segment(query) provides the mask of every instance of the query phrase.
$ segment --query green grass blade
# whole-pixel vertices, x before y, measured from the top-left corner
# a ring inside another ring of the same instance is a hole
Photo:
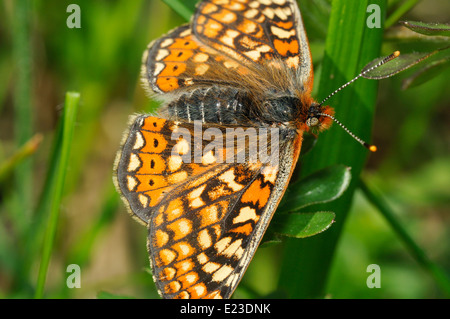
[[[185,0],[184,2],[176,0],[161,0],[169,6],[183,18],[187,21],[189,21],[193,13],[193,8],[185,3]]]
[[[42,298],[43,296],[48,267],[50,262],[59,216],[60,205],[65,181],[65,177],[68,165],[74,128],[80,97],[79,93],[70,92],[66,94],[65,106],[63,120],[61,145],[59,157],[59,160],[54,168],[56,176],[53,187],[51,187],[53,191],[48,193],[48,196],[52,196],[50,202],[50,212],[44,240],[41,260],[38,277],[37,285],[35,293],[35,298]]]
[[[426,254],[416,243],[410,236],[387,203],[381,197],[368,187],[368,185],[362,180],[360,180],[359,188],[360,188],[369,202],[376,207],[388,222],[392,229],[403,242],[406,247],[417,262],[432,275],[435,281],[447,297],[450,297],[450,280],[442,269],[431,261]]]
[[[367,152],[342,129],[335,124],[331,129],[320,135],[316,147],[302,158],[302,175],[306,176],[322,168],[336,164],[343,164],[352,168],[353,179],[347,191],[338,200],[325,204],[319,205],[318,210],[336,212],[336,223],[327,231],[316,236],[304,239],[286,239],[278,289],[286,291],[290,298],[323,297],[332,260],[352,199],[359,175],[366,160]],[[325,97],[343,84],[357,75],[364,65],[379,56],[383,33],[383,29],[371,29],[366,26],[368,0],[361,1],[333,0],[319,87],[318,100]],[[337,118],[363,139],[370,140],[371,129],[377,90],[377,81],[361,79],[330,99],[328,103],[335,108]],[[380,1],[382,26],[386,8],[386,1]]]
[[[36,134],[27,142],[21,147],[9,158],[0,164],[0,186],[8,176],[9,177],[12,172],[22,161],[31,156],[35,153],[39,146],[43,138],[42,134]]]
[[[404,2],[391,14],[389,16],[386,20],[385,24],[385,28],[388,28],[394,25],[399,19],[416,5],[420,0],[408,0]]]
[[[16,146],[20,147],[32,138],[33,117],[32,102],[31,98],[32,90],[32,83],[31,66],[32,62],[31,53],[30,25],[31,17],[31,6],[29,1],[20,1],[14,2],[13,8],[14,14],[12,23],[13,33],[13,55],[15,63],[17,78],[14,94],[14,133]],[[32,180],[32,162],[31,158],[27,158],[18,165],[15,170],[15,189],[17,197],[15,203],[17,206],[16,212],[22,216],[16,221],[22,223],[29,220],[31,210],[33,181]],[[21,229],[27,229],[22,226]]]

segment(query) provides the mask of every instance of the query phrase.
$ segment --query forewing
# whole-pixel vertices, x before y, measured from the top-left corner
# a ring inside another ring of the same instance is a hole
[[[211,47],[222,53],[239,61],[244,60],[259,63],[264,63],[271,60],[280,59],[289,67],[302,70],[305,74],[311,74],[311,57],[305,31],[297,4],[292,0],[262,0],[258,1],[246,0],[204,0],[199,5],[194,18],[192,27],[194,35],[207,46]]]
[[[301,83],[307,83],[309,91],[312,87],[312,65],[308,42],[298,7],[292,0],[267,0],[261,1],[239,0],[204,0],[198,6],[191,25],[184,25],[170,32],[149,45],[143,56],[142,67],[142,81],[148,91],[160,94],[174,92],[197,85],[209,85],[217,84],[239,87],[241,81],[257,77],[258,69],[252,64],[292,69]]]
[[[193,36],[189,25],[183,25],[173,30],[166,35],[151,43],[148,47],[143,56],[141,75],[144,86],[150,91],[161,94],[170,92],[196,85],[227,84],[226,78],[223,75],[224,71],[232,69],[245,74],[245,67],[236,61],[217,53],[216,51],[203,45]]]

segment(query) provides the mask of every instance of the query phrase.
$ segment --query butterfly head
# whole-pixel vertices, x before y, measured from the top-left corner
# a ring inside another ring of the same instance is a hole
[[[334,116],[334,109],[328,106],[323,106],[317,103],[312,103],[308,110],[306,120],[306,125],[309,130],[314,130],[320,132],[329,128],[333,121],[329,116]]]

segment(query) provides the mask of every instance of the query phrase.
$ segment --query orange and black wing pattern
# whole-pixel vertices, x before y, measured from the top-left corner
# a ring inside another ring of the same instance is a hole
[[[202,45],[193,35],[189,25],[183,25],[170,32],[165,36],[151,43],[145,52],[143,57],[141,74],[144,86],[150,91],[161,94],[196,85],[202,85],[223,84],[227,82],[223,77],[222,69],[240,69],[236,72],[245,72],[245,69],[237,62],[218,53],[214,50]]]
[[[148,225],[149,232],[148,245],[153,274],[159,292],[165,298],[230,298],[255,252],[282,195],[292,170],[292,163],[288,161],[278,164],[255,162],[227,163],[225,154],[234,154],[235,150],[212,151],[203,152],[200,163],[194,163],[182,158],[200,148],[204,151],[205,147],[177,135],[181,132],[194,130],[191,124],[171,121],[149,116],[140,116],[135,119],[117,163],[117,184],[124,198],[137,218]],[[287,158],[292,158],[293,145],[289,144],[281,150]]]
[[[266,1],[234,0],[206,0],[199,3],[191,25],[183,25],[150,44],[143,57],[141,74],[144,86],[151,92],[162,94],[199,85],[211,85],[215,84],[239,86],[239,79],[253,72],[254,64],[282,64],[283,68],[295,70],[294,76],[312,87],[312,62],[306,35],[297,4],[291,0]],[[255,73],[252,77],[259,77]]]
[[[306,67],[311,64],[311,60],[308,46],[302,45],[302,40],[306,39],[297,5],[289,0],[246,1],[230,0],[205,0],[200,3],[194,18],[192,27],[195,36],[203,43],[239,61],[249,61],[261,63],[275,59],[282,59],[290,68]]]

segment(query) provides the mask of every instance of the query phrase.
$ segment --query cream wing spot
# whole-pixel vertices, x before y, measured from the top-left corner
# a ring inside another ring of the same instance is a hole
[[[174,40],[170,38],[167,38],[160,43],[160,47],[164,48],[170,45],[174,42]]]
[[[141,149],[145,144],[144,139],[141,133],[140,132],[136,132],[135,137],[135,142],[133,148],[134,150]]]
[[[170,51],[166,49],[160,49],[157,54],[155,58],[156,61],[160,61],[164,59],[165,58],[170,55]]]
[[[164,69],[165,68],[165,64],[158,62],[157,61],[154,65],[154,69],[153,76],[155,76],[155,77],[159,75]]]
[[[138,197],[139,201],[144,208],[148,206],[148,204],[149,200],[147,196],[140,194]]]
[[[296,33],[295,29],[292,29],[288,31],[283,29],[276,26],[272,26],[271,29],[272,33],[278,37],[278,38],[287,39],[292,37],[296,35]]]
[[[203,63],[201,64],[197,66],[196,65],[195,71],[195,75],[199,76],[203,75],[209,70],[210,66],[207,64]]]
[[[207,261],[208,263],[209,258],[207,257],[205,253],[202,253],[197,256],[197,260],[201,265],[206,263]]]
[[[202,194],[206,187],[206,184],[202,186],[189,193],[188,197],[190,201],[190,207],[193,208],[197,208],[202,206],[206,204],[200,198]]]
[[[235,170],[231,169],[219,176],[219,179],[225,183],[226,183],[228,187],[229,187],[235,192],[242,190],[245,187],[235,182],[235,176],[234,171]]]
[[[141,165],[141,162],[139,158],[136,154],[132,153],[131,153],[129,161],[128,170],[128,172],[133,172],[137,170]]]
[[[264,177],[264,182],[269,182],[273,184],[274,184],[278,174],[278,169],[279,169],[278,165],[274,166],[265,166],[262,171],[262,173]]]
[[[256,213],[255,209],[251,208],[247,206],[240,209],[240,212],[238,216],[233,219],[233,222],[234,224],[241,223],[251,220],[255,221],[255,222],[259,219]]]
[[[197,238],[198,243],[202,249],[206,249],[210,247],[212,244],[212,240],[207,229],[203,229],[203,230],[199,232],[199,234]]]
[[[203,271],[207,273],[212,273],[214,272],[221,267],[221,265],[217,263],[213,262],[207,262],[202,268]]]
[[[135,188],[138,183],[136,179],[135,178],[131,176],[127,176],[127,186],[129,191],[131,192]]]
[[[168,167],[171,172],[177,171],[182,165],[183,161],[181,157],[177,155],[171,155],[168,160]]]
[[[212,164],[216,162],[216,158],[213,154],[212,150],[206,153],[206,154],[202,156],[202,164],[204,165],[208,165]]]
[[[188,153],[190,148],[189,144],[186,139],[183,138],[178,141],[178,142],[174,147],[174,151],[179,154],[182,155],[184,155]]]
[[[202,63],[206,62],[209,58],[209,55],[208,55],[204,53],[198,53],[193,57],[193,61],[197,63]]]
[[[231,274],[234,269],[234,268],[231,267],[227,265],[223,265],[221,268],[215,271],[212,277],[212,281],[219,282],[223,281],[224,280]]]
[[[222,255],[227,256],[225,257],[231,258],[240,247],[241,249],[242,239],[239,239],[234,241],[222,252]]]
[[[215,244],[214,247],[218,253],[220,253],[226,249],[229,245],[232,239],[231,237],[224,237]]]

